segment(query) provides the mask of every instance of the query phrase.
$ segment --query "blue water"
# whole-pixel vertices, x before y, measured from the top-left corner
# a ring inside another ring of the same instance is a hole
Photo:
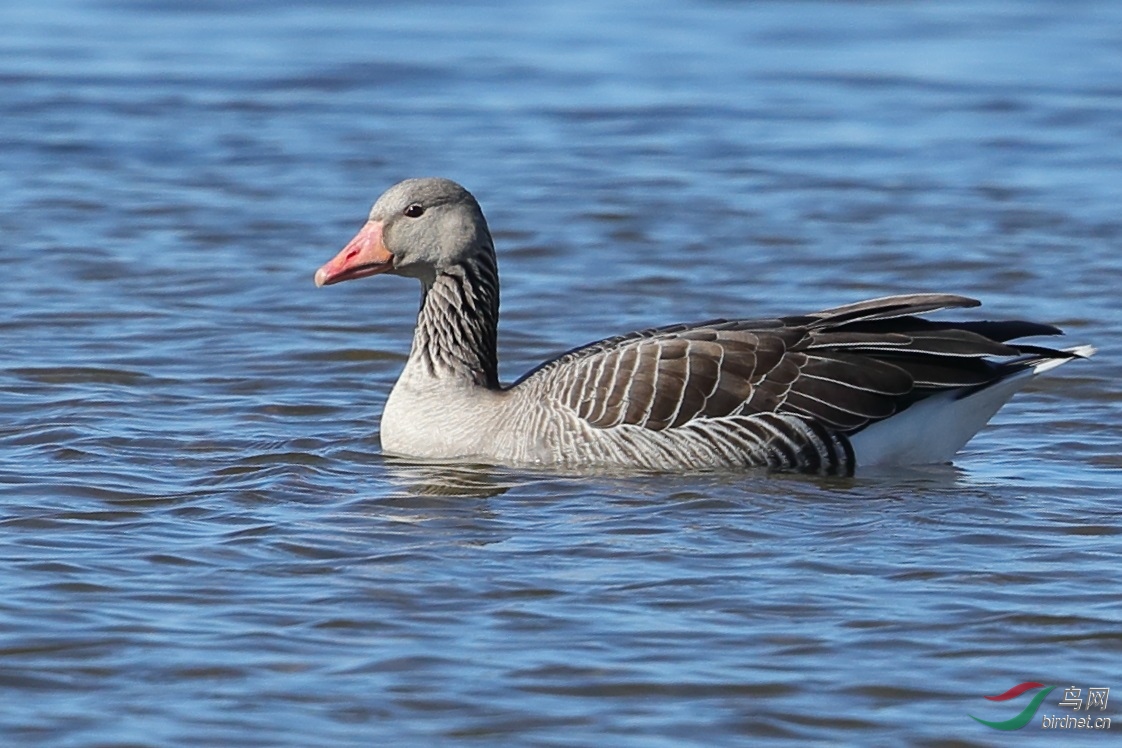
[[[968,718],[1009,719],[1030,700],[985,701],[1024,680],[1058,686],[1016,741],[1101,745],[1109,734],[1041,729],[1067,686],[1122,688],[1120,314],[1117,279],[1122,276],[1122,6],[1113,3],[607,2],[268,3],[74,2],[0,3],[0,735],[6,745],[103,746],[617,745],[1001,745],[1011,739]],[[980,297],[987,315],[1054,322],[1101,353],[1064,367],[1009,404],[951,465],[843,480],[758,475],[588,476],[414,465],[380,456],[377,416],[407,353],[418,289],[405,279],[379,278],[316,291],[310,277],[360,226],[374,197],[399,178],[436,174],[458,179],[480,198],[497,239],[503,276],[502,371],[508,381],[559,350],[636,327],[694,319],[800,312],[885,294],[935,289]]]

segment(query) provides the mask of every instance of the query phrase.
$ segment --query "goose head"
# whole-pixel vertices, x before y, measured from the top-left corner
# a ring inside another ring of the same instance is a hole
[[[373,205],[367,222],[353,239],[339,253],[315,273],[315,284],[319,286],[385,273],[418,278],[428,286],[439,273],[470,260],[479,253],[493,253],[493,243],[479,204],[467,190],[451,180],[440,178],[417,178],[403,181],[388,189]]]

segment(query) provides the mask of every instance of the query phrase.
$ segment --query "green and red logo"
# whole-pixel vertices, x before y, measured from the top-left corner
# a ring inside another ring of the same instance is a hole
[[[1021,712],[1009,719],[1002,721],[989,721],[981,719],[972,715],[968,715],[977,722],[992,728],[1006,731],[1020,729],[1024,727],[1032,720],[1043,701],[1055,687],[1036,682],[1024,682],[1013,687],[1000,695],[983,697],[991,701],[1008,701],[1016,698],[1029,691],[1037,689],[1044,689],[1037,692]]]

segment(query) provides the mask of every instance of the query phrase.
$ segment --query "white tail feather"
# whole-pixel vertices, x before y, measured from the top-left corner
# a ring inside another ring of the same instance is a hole
[[[1081,345],[1063,349],[1063,351],[1069,353],[1078,358],[1088,358],[1094,355],[1098,351],[1093,345]],[[1054,359],[1048,359],[1036,365],[1033,370],[1035,374],[1039,374],[1060,366],[1071,359],[1065,358],[1056,358]]]
[[[1050,370],[1073,359],[1065,357],[1045,360],[965,397],[959,397],[959,391],[951,391],[930,397],[915,404],[898,414],[869,426],[850,438],[857,464],[863,467],[874,466],[941,463],[950,462],[953,457],[993,416],[1010,398],[1037,375]],[[1064,349],[1076,357],[1085,358],[1095,354],[1095,347],[1086,345]]]

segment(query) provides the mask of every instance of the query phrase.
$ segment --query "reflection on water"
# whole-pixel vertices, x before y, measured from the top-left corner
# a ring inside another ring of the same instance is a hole
[[[497,474],[497,469],[486,466],[465,467],[413,462],[396,458],[386,458],[384,466],[386,477],[392,486],[397,487],[408,496],[432,496],[485,498],[498,496],[513,488],[526,484],[527,479],[502,479]]]
[[[10,745],[380,745],[384,744],[717,745],[745,742],[986,745],[995,735],[968,718],[982,698],[1026,680],[1111,686],[1118,647],[1119,476],[1118,349],[1120,47],[1122,11],[1114,4],[643,3],[433,4],[206,4],[61,2],[0,5],[0,303],[0,537],[5,585],[0,600],[0,733]],[[976,317],[1026,317],[1064,326],[1071,342],[1099,345],[1095,360],[1071,365],[1013,401],[952,465],[834,479],[743,473],[676,475],[542,472],[412,463],[381,456],[376,418],[408,351],[418,289],[393,277],[316,293],[310,273],[355,232],[375,196],[399,178],[431,174],[456,178],[479,196],[496,236],[504,284],[500,348],[506,382],[557,352],[620,331],[682,320],[791,313],[908,291],[951,291],[985,299]]]

